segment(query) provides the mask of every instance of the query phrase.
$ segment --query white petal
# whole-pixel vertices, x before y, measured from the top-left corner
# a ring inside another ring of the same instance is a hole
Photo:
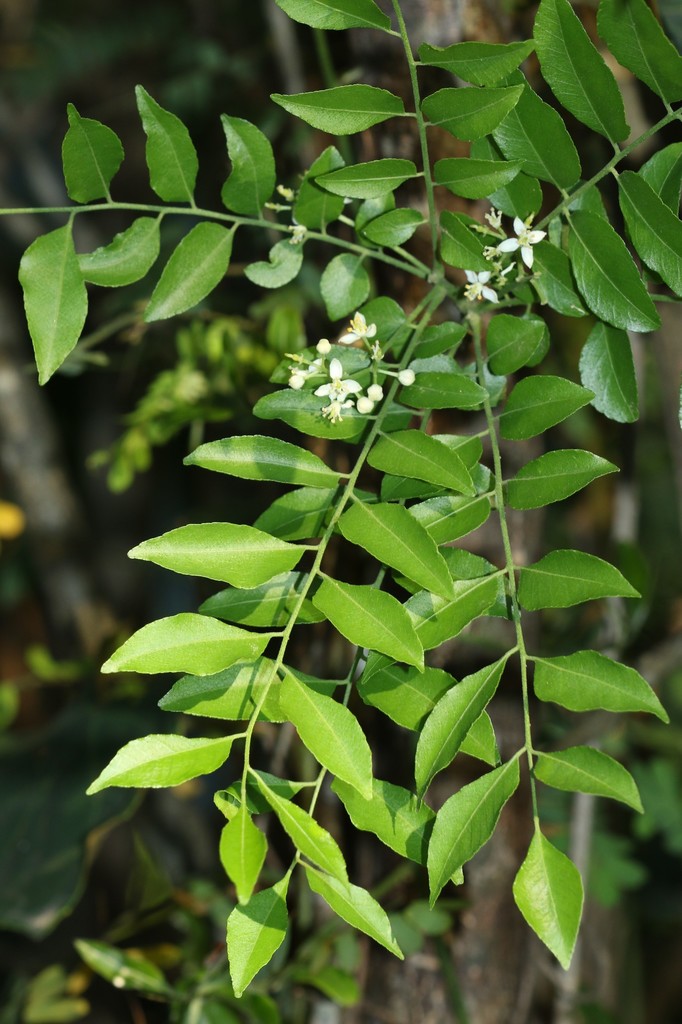
[[[483,287],[482,292],[483,296],[489,301],[494,302],[498,302],[498,297],[496,292],[492,289],[488,287]]]
[[[521,252],[522,260],[529,269],[532,268],[534,256],[532,248],[529,246],[521,246]]]
[[[314,395],[320,397],[330,397],[331,388],[331,384],[320,385],[314,392]]]
[[[486,284],[490,279],[491,275],[491,271],[486,271],[478,273],[478,281],[482,284]]]
[[[531,245],[537,244],[539,242],[546,236],[546,232],[537,230],[532,230],[534,231],[529,231],[527,235],[528,241]]]
[[[341,383],[346,393],[350,393],[354,394],[362,391],[362,385],[356,381],[352,379],[348,379],[341,382]]]
[[[465,274],[466,278],[469,283],[475,283],[477,280],[477,274],[474,272],[469,270],[465,270]]]
[[[376,324],[370,324],[366,331],[365,338],[369,339],[373,338],[377,333],[377,329]]]
[[[511,252],[516,251],[519,247],[519,242],[517,238],[507,238],[498,245],[497,248],[498,252]]]
[[[517,236],[521,234],[526,228],[526,226],[522,220],[518,216],[514,218],[513,224],[513,228]]]
[[[355,333],[350,331],[338,339],[339,344],[349,345],[354,343],[360,337]]]
[[[329,372],[330,378],[333,380],[340,380],[342,376],[343,371],[343,367],[340,361],[336,357],[330,361]]]

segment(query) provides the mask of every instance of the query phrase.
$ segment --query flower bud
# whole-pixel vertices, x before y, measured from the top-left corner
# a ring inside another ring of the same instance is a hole
[[[298,372],[293,372],[291,375],[288,383],[290,388],[297,390],[302,389],[305,383],[306,379],[305,374]]]
[[[321,355],[327,355],[331,350],[331,344],[329,340],[325,338],[319,340],[316,346],[317,352]]]
[[[378,384],[373,384],[368,387],[367,392],[367,396],[372,402],[376,402],[380,401],[383,397],[383,388]]]
[[[398,377],[399,383],[404,386],[409,386],[413,384],[415,380],[415,374],[413,370],[408,368],[403,370],[399,372]]]
[[[362,396],[357,399],[356,406],[358,412],[364,415],[371,413],[374,407],[374,402],[368,397]]]

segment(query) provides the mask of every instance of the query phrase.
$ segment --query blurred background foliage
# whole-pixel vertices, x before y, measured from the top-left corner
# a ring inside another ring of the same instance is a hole
[[[250,412],[281,358],[327,331],[316,287],[323,264],[307,266],[294,287],[264,294],[239,276],[240,266],[263,250],[241,237],[238,259],[211,303],[167,325],[144,325],[139,314],[154,282],[94,295],[85,337],[48,389],[38,392],[15,278],[21,252],[38,233],[62,223],[56,216],[27,214],[0,221],[0,668],[0,1024],[181,1022],[185,1024],[381,1022],[466,1020],[467,986],[504,987],[504,966],[458,894],[429,912],[422,877],[364,836],[351,853],[354,873],[393,909],[395,931],[409,959],[395,966],[338,922],[321,918],[309,891],[298,892],[294,932],[252,995],[236,1002],[229,987],[224,957],[224,921],[233,899],[216,854],[222,818],[209,793],[231,781],[230,772],[144,797],[121,790],[87,799],[85,787],[117,748],[136,735],[171,728],[156,707],[160,684],[131,676],[102,680],[97,666],[120,639],[151,618],[193,608],[208,594],[201,583],[126,561],[128,547],[183,522],[216,519],[251,523],[260,511],[253,488],[181,467],[182,457],[204,439],[261,429]],[[642,419],[635,427],[613,424],[587,409],[551,434],[550,445],[588,447],[623,467],[618,483],[599,485],[537,518],[537,538],[614,555],[645,595],[633,612],[615,602],[597,619],[588,610],[546,618],[542,646],[560,653],[569,635],[631,659],[656,686],[672,717],[671,728],[590,715],[586,736],[570,714],[544,709],[538,720],[543,734],[570,742],[596,740],[631,766],[641,789],[646,815],[600,806],[589,824],[589,909],[583,960],[581,1020],[625,1024],[677,1024],[682,1017],[682,590],[680,577],[682,469],[675,398],[679,379],[679,319],[672,310],[658,338],[635,339]],[[67,102],[114,127],[125,143],[126,160],[116,182],[116,198],[136,202],[151,198],[133,92],[138,82],[187,122],[200,155],[199,205],[215,206],[228,168],[219,114],[234,114],[257,122],[274,142],[282,181],[290,186],[323,145],[267,101],[269,93],[323,85],[335,61],[340,75],[385,83],[395,72],[390,53],[363,51],[361,39],[333,37],[329,43],[278,20],[271,0],[115,0],[0,0],[0,203],[4,208],[63,205],[60,157]],[[404,8],[440,45],[463,37],[498,41],[528,35],[535,4],[471,0],[444,6],[428,0]],[[550,324],[554,344],[545,372],[574,373],[587,325],[566,320]],[[558,842],[570,847],[585,810],[566,794],[542,791]],[[283,740],[265,729],[261,739],[264,761],[303,777],[309,768],[285,727]],[[381,746],[380,761],[401,760],[406,734],[367,708],[366,729]],[[92,250],[129,223],[114,213],[77,222],[77,248]],[[520,1022],[563,1020],[539,983]],[[323,653],[336,658],[328,640],[311,626],[310,671]],[[462,974],[466,941],[488,954],[473,975]],[[502,696],[497,726],[515,728],[512,687]],[[675,0],[658,4],[672,35],[682,32]],[[479,898],[495,906],[497,877],[493,865]],[[186,224],[165,223],[164,244],[169,253]],[[646,120],[647,98],[631,93],[629,114]],[[537,946],[522,949],[526,974],[537,973]],[[503,1018],[484,1008],[471,1024],[502,1024]],[[410,299],[390,277],[376,287]],[[495,644],[495,626],[470,643]],[[343,831],[329,801],[329,827]],[[480,550],[496,557],[484,530]],[[594,8],[585,4],[584,23],[593,25]],[[359,144],[374,153],[371,134]],[[504,917],[491,926],[504,936]]]

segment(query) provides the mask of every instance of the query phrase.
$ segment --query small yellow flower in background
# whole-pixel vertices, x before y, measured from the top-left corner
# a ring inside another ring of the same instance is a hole
[[[365,317],[362,313],[356,312],[350,323],[349,327],[344,335],[339,338],[339,343],[349,345],[354,343],[359,340],[368,341],[376,336],[377,329],[376,324],[367,324]]]
[[[7,540],[11,540],[21,535],[24,531],[26,524],[25,516],[22,510],[16,505],[8,502],[0,501],[0,539]]]

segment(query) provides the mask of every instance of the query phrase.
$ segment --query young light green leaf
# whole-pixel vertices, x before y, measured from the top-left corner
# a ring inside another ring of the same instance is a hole
[[[445,671],[428,667],[423,670],[396,664],[382,655],[370,652],[365,669],[357,684],[358,692],[365,703],[378,709],[397,724],[414,731],[420,728],[427,716],[444,693],[455,684],[455,680]]]
[[[317,183],[317,177],[325,174],[344,166],[344,160],[334,146],[330,146],[313,162],[303,178],[293,208],[294,222],[313,230],[323,230],[327,224],[339,217],[343,210],[344,204],[343,197],[336,196],[322,189]]]
[[[635,422],[638,417],[638,387],[630,341],[626,332],[597,321],[581,352],[579,366],[582,384],[595,392],[591,404],[609,418],[618,422]]]
[[[456,214],[446,210],[441,213],[441,241],[440,250],[443,261],[451,266],[478,272],[490,270],[490,263],[483,255],[484,244],[480,237],[468,228],[465,222]]]
[[[419,49],[420,62],[425,65],[442,68],[467,82],[480,86],[490,86],[498,84],[520,65],[534,50],[533,40],[528,40],[506,44],[471,42],[456,43],[445,48],[423,44]]]
[[[322,897],[336,914],[353,927],[368,935],[400,959],[403,959],[403,955],[394,937],[388,917],[383,909],[365,889],[323,874],[305,865],[308,881],[312,890]]]
[[[578,152],[560,114],[536,94],[520,75],[511,79],[516,84],[523,84],[523,91],[515,107],[493,131],[494,140],[508,159],[522,161],[526,173],[562,188],[569,188],[580,178],[581,168]]]
[[[489,714],[484,711],[474,723],[464,738],[460,746],[460,752],[484,762],[492,767],[500,765],[500,756],[493,726]]]
[[[335,30],[370,27],[385,30],[390,29],[390,20],[378,7],[373,0],[276,0],[277,4],[292,19],[316,29]]]
[[[320,285],[321,294],[331,321],[341,319],[359,308],[369,295],[370,287],[369,277],[363,263],[363,257],[343,252],[332,259],[323,272]]]
[[[358,721],[349,709],[342,704],[310,688],[295,674],[286,672],[280,688],[280,705],[282,710],[295,727],[303,743],[324,768],[368,798],[372,792],[372,758],[369,745]]]
[[[682,142],[672,144],[657,152],[641,167],[639,174],[654,190],[668,207],[675,213],[679,213],[682,188]]]
[[[602,0],[598,8],[597,25],[599,33],[618,62],[646,84],[666,102],[672,103],[682,99],[682,57],[667,37],[653,12],[643,0]]]
[[[233,818],[225,825],[221,834],[219,849],[220,860],[228,876],[236,887],[239,904],[245,904],[250,900],[264,862],[267,850],[267,840],[262,831],[254,824],[246,806],[242,804]]]
[[[418,740],[415,758],[415,778],[418,796],[422,797],[435,775],[449,765],[456,755],[464,739],[495,693],[506,663],[506,657],[468,676],[445,693],[426,720]]]
[[[193,194],[198,168],[197,154],[186,127],[178,117],[160,106],[146,91],[142,86],[136,86],[136,96],[138,109],[147,138],[146,149],[146,159],[150,174],[150,185],[160,198],[166,202],[193,202]]]
[[[631,774],[617,761],[600,750],[587,746],[578,746],[555,752],[538,754],[534,772],[536,778],[548,785],[561,790],[582,792],[611,798],[622,802],[641,813],[643,809],[637,786]]]
[[[525,464],[506,485],[507,501],[512,508],[521,509],[538,508],[566,498],[580,490],[599,477],[618,471],[618,467],[591,452],[577,449],[551,451]]]
[[[484,88],[466,87],[455,89],[448,88],[440,90],[426,98],[422,103],[422,112],[431,125],[441,127],[457,138],[467,141],[472,141],[491,133],[513,108],[518,101],[523,90],[522,85],[502,88]]]
[[[425,222],[421,213],[415,209],[400,208],[381,215],[371,220],[363,229],[362,234],[368,239],[376,244],[383,246],[401,246],[412,237],[418,227]]]
[[[365,85],[355,84],[291,95],[272,94],[271,99],[290,113],[300,118],[313,127],[337,136],[341,136],[363,131],[392,117],[404,115],[405,109],[401,99],[386,90]]]
[[[339,483],[339,474],[328,468],[318,456],[307,450],[278,438],[259,435],[243,435],[230,437],[201,445],[183,460],[185,465],[193,465],[244,479],[273,481],[315,488],[333,488]]]
[[[620,142],[628,136],[630,127],[626,124],[622,98],[614,77],[590,39],[568,0],[542,0],[535,20],[534,38],[543,76],[560,102],[579,120],[595,131],[604,135],[613,142]]]
[[[168,999],[171,991],[160,968],[145,957],[135,956],[107,943],[83,939],[74,941],[74,945],[86,965],[94,972],[113,984],[117,988],[160,997]],[[68,1021],[75,1019],[70,1013]]]
[[[269,627],[284,627],[290,621],[294,608],[301,600],[301,592],[309,579],[305,573],[288,572],[277,576],[257,587],[247,589],[231,588],[221,591],[204,601],[200,607],[200,612],[225,621],[238,623],[246,626]],[[296,620],[297,624],[307,624],[322,621],[324,616],[316,610],[309,599],[305,598],[298,609]]]
[[[403,857],[425,866],[427,857],[427,848],[435,817],[433,810],[406,789],[374,778],[371,796],[365,798],[355,789],[336,778],[332,787],[344,805],[355,828],[373,833],[387,846]]]
[[[326,515],[332,504],[335,492],[331,490],[323,490],[312,487],[304,487],[293,491],[275,500],[266,511],[262,513],[254,523],[255,527],[282,539],[291,540],[305,539],[318,537],[322,532]]]
[[[230,260],[235,229],[228,229],[214,223],[200,222],[179,243],[170,257],[153,292],[144,316],[146,323],[172,317],[189,309],[196,305],[215,289],[226,273]]]
[[[255,661],[240,661],[225,669],[210,675],[193,676],[187,675],[178,680],[158,703],[161,710],[229,721],[243,721],[249,718],[263,692],[268,687],[273,694],[279,688],[275,673],[274,663],[264,657]],[[267,710],[272,710],[273,703],[268,693]],[[276,714],[277,721],[284,717]]]
[[[641,595],[614,566],[602,559],[584,552],[572,550],[557,550],[551,552],[534,564],[521,568],[518,593],[520,605],[528,611],[550,608],[565,608],[593,599],[617,596],[635,598]]]
[[[266,582],[275,576],[293,569],[303,555],[303,548],[288,543],[247,525],[224,523],[188,524],[141,543],[129,551],[129,557],[149,561],[182,574],[197,575],[227,583],[237,587],[252,588]]]
[[[416,176],[417,168],[413,161],[405,159],[388,158],[370,161],[341,168],[316,177],[317,182],[322,188],[339,196],[362,199],[370,199],[379,197],[393,191],[406,181]]]
[[[580,874],[569,859],[552,845],[536,827],[527,855],[515,879],[513,886],[514,899],[522,915],[541,940],[557,958],[566,971],[569,967],[575,945],[581,917],[583,900],[583,889]]]
[[[500,578],[495,576],[486,576],[471,580],[457,580],[452,583],[455,597],[447,599],[423,590],[408,599],[405,606],[413,619],[415,629],[425,650],[433,649],[445,641],[459,634],[464,627],[488,610],[496,601],[500,593]]]
[[[424,527],[435,542],[439,545],[451,542],[465,536],[486,522],[491,512],[490,496],[486,495],[472,497],[448,495],[443,495],[428,499],[410,507],[409,512]]]
[[[589,403],[594,396],[592,392],[564,378],[547,375],[538,375],[525,378],[518,382],[512,391],[500,417],[500,430],[503,437],[510,440],[523,440],[536,436],[565,419]]]
[[[475,489],[468,469],[460,455],[440,441],[418,430],[397,431],[379,438],[371,450],[368,459],[369,465],[384,472],[430,482],[469,495],[475,495]]]
[[[232,171],[222,188],[221,199],[226,208],[239,214],[257,217],[274,190],[276,179],[276,171],[274,157],[269,140],[257,127],[244,119],[222,115],[221,120],[225,135],[229,158],[232,164]]]
[[[239,998],[261,968],[268,964],[285,938],[288,922],[286,895],[290,876],[288,874],[273,886],[256,894],[245,904],[236,905],[227,919],[227,949],[231,979],[235,995]]]
[[[88,304],[87,293],[80,270],[69,224],[40,236],[31,244],[22,256],[19,269],[19,280],[23,289],[25,312],[34,349],[40,384],[45,384],[77,344],[86,319]]]
[[[625,170],[618,178],[620,206],[634,247],[644,262],[657,273],[676,295],[682,295],[682,223],[679,218],[662,200],[648,183],[639,174]]]
[[[550,658],[534,658],[535,664],[534,687],[537,697],[541,700],[554,702],[572,711],[603,710],[614,712],[647,712],[655,715],[665,722],[669,721],[668,715],[648,683],[636,670],[613,660],[595,651],[579,651],[570,655]]]
[[[310,814],[289,800],[282,798],[269,787],[261,776],[257,776],[259,788],[279,819],[280,823],[300,853],[313,863],[343,883],[348,883],[346,868],[342,853],[332,836],[315,821]]]
[[[109,245],[96,249],[93,253],[78,254],[79,267],[84,280],[100,286],[111,287],[124,286],[141,280],[148,272],[158,257],[160,248],[160,232],[158,219],[149,217],[139,217],[124,231],[116,235]]]
[[[251,263],[244,268],[244,273],[247,278],[259,287],[268,288],[279,288],[289,283],[297,276],[303,261],[303,247],[299,244],[293,244],[293,239],[285,239],[275,244],[270,250],[268,260]]]
[[[208,738],[191,738],[175,735],[151,735],[131,741],[121,748],[107,766],[88,788],[87,793],[91,795],[109,787],[139,787],[158,788],[176,786],[204,774],[210,774],[222,765],[229,755],[234,737]]]
[[[475,409],[482,405],[485,395],[484,389],[473,379],[449,367],[447,372],[418,372],[414,384],[403,388],[400,397],[403,403],[415,408],[446,409]]]
[[[446,883],[488,840],[493,833],[504,805],[514,793],[519,784],[519,764],[516,758],[462,788],[445,802],[437,814],[428,850],[428,871],[432,906]]]
[[[591,213],[579,211],[571,216],[569,239],[569,255],[579,289],[588,306],[597,316],[616,327],[637,331],[651,331],[660,326],[660,318],[624,242],[605,219]]]
[[[352,585],[325,578],[313,598],[313,603],[329,620],[340,633],[357,646],[376,650],[400,661],[423,668],[423,650],[408,614],[398,600],[391,595],[372,587]]]
[[[487,331],[486,342],[490,367],[493,373],[505,375],[510,374],[528,364],[542,347],[546,326],[542,320],[528,320],[507,314],[501,313],[492,318]]]
[[[225,668],[242,659],[253,660],[262,653],[269,639],[269,634],[256,634],[217,621],[209,617],[192,613],[180,613],[150,623],[134,633],[105,663],[100,670],[104,673],[130,671],[150,674],[162,672],[186,672],[198,675],[207,675]]]
[[[444,186],[455,195],[473,199],[486,197],[516,178],[522,167],[521,161],[502,161],[469,158],[449,158],[436,161],[434,169],[434,183]]]
[[[339,519],[339,528],[343,536],[352,543],[357,544],[376,558],[436,594],[450,598],[453,592],[451,579],[446,564],[435,543],[403,506],[384,503],[369,505],[356,503]]]
[[[534,275],[532,284],[539,296],[542,303],[550,305],[553,309],[565,316],[578,317],[586,315],[586,311],[575,288],[569,258],[562,250],[548,242],[543,241],[534,246]]]
[[[62,158],[65,182],[69,197],[76,202],[87,203],[97,199],[110,199],[109,184],[121,165],[124,155],[123,146],[115,132],[98,121],[81,117],[73,104],[67,104],[69,127],[62,145]]]

